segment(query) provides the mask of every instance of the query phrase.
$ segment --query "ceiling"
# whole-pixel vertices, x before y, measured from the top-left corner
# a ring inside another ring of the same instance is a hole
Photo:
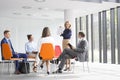
[[[106,9],[112,8],[118,6],[120,6],[120,3],[105,2],[101,3],[87,2],[83,2],[83,0],[82,1],[76,0],[0,0],[0,17],[4,17],[17,18],[27,18],[44,19],[63,19],[64,17],[64,10],[66,9],[70,9],[75,11],[79,13],[79,15],[82,15],[89,12],[94,13],[94,12]]]

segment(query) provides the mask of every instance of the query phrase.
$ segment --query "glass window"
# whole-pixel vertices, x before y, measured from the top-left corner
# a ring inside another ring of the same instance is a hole
[[[111,31],[110,26],[111,28],[110,23],[110,11],[109,9],[106,13],[107,17],[107,54],[108,58],[107,56],[108,60],[107,58],[108,63],[111,63]]]

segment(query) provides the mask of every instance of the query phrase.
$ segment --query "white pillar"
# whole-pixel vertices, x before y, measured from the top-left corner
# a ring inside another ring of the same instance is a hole
[[[74,11],[72,10],[64,10],[64,19],[65,21],[69,21],[71,25],[72,35],[70,42],[74,47],[76,44],[76,34],[75,29],[76,31],[75,22],[75,18]]]

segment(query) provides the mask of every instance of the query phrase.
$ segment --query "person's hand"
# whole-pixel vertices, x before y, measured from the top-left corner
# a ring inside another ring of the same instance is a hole
[[[32,51],[32,53],[37,54],[39,52],[37,51]]]
[[[77,49],[74,47],[73,47],[72,46],[73,50]]]

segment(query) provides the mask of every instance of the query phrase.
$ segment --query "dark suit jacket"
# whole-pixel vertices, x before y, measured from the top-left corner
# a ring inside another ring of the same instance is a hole
[[[2,52],[2,44],[7,43],[8,44],[7,40],[5,39],[7,38],[3,38],[1,41],[1,54]],[[12,54],[15,54],[15,52],[13,48],[12,44],[10,45],[12,52]],[[3,56],[2,59],[4,59]]]

